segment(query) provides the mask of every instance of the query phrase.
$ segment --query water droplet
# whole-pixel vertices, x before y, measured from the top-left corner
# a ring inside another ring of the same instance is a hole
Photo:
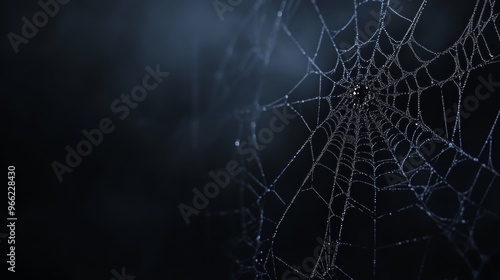
[[[240,144],[240,140],[238,139],[236,139],[234,145],[235,143],[235,145],[237,148]]]
[[[282,16],[282,11],[278,11],[277,16],[280,17]]]

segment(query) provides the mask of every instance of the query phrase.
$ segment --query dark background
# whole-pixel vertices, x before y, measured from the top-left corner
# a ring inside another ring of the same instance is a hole
[[[85,1],[73,0],[61,6],[58,14],[15,54],[5,35],[10,32],[20,33],[22,15],[30,18],[39,8],[35,1],[8,1],[2,3],[2,42],[0,46],[2,59],[2,101],[4,108],[4,167],[16,165],[16,208],[18,220],[16,228],[16,276],[39,277],[50,279],[112,279],[112,269],[119,271],[123,268],[137,279],[229,279],[233,260],[229,255],[230,241],[239,235],[240,221],[230,219],[220,222],[206,216],[232,207],[238,191],[229,187],[210,202],[210,206],[186,225],[177,208],[180,202],[191,203],[193,188],[200,188],[210,180],[208,173],[222,167],[237,155],[233,143],[238,138],[240,125],[235,119],[235,109],[251,105],[252,99],[243,92],[233,92],[223,89],[215,77],[231,40],[248,32],[261,32],[245,29],[244,20],[252,11],[252,2],[246,0],[220,21],[210,1]],[[97,128],[100,120],[106,117],[111,118],[116,127],[71,174],[65,174],[62,184],[58,181],[51,167],[53,161],[64,162],[66,144],[73,147],[84,138],[80,131]],[[142,81],[146,67],[158,65],[171,75],[121,122],[108,106],[123,93],[127,93]],[[454,8],[454,12],[434,18],[427,26],[435,31],[426,40],[445,46],[463,26],[455,23],[462,21],[469,7],[453,3],[432,9]],[[272,65],[270,78],[279,87],[280,83],[289,84],[287,78],[296,74],[301,66],[291,58],[287,65]],[[224,73],[241,73],[244,69],[230,66]],[[498,100],[492,99],[489,112],[498,111]],[[467,127],[481,126],[481,118],[475,117]],[[498,66],[492,66],[483,73],[498,73]],[[7,251],[6,242],[2,239],[1,254]],[[440,29],[447,30],[451,36],[440,35]],[[250,77],[247,83],[254,84],[258,77]],[[491,128],[490,118],[485,125]]]

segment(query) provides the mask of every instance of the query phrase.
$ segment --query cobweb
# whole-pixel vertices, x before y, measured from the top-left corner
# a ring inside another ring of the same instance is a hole
[[[233,212],[240,218],[242,235],[234,252],[236,266],[235,279],[500,279],[499,245],[500,227],[498,149],[499,126],[498,83],[487,86],[485,81],[499,81],[500,77],[495,70],[500,58],[500,36],[498,28],[498,5],[492,0],[460,1],[444,4],[439,1],[284,1],[260,1],[253,3],[241,31],[230,45],[217,77],[220,91],[240,96],[246,105],[237,110],[240,129],[235,149],[245,142],[258,141],[259,133],[279,111],[297,116],[270,143],[255,150],[257,158],[250,160],[238,155],[246,173],[236,179],[240,184],[239,209]],[[445,34],[430,35],[441,23],[451,21],[454,29]],[[450,15],[449,10],[463,4],[460,15]]]

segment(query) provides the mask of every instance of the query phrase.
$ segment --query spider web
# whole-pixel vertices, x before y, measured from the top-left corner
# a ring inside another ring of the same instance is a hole
[[[491,78],[500,57],[497,4],[491,0],[468,1],[462,14],[448,40],[429,39],[428,31],[434,28],[432,20],[444,16],[439,1],[261,1],[254,4],[239,34],[230,45],[217,77],[221,93],[236,92],[247,106],[237,112],[240,128],[238,143],[244,139],[257,139],[259,130],[265,127],[276,110],[286,110],[297,116],[266,148],[258,150],[256,160],[246,161],[240,155],[240,163],[245,166],[245,175],[239,178],[241,207],[235,212],[241,220],[242,237],[237,242],[235,279],[441,279],[500,278],[498,263],[499,244],[494,237],[500,233],[499,182],[497,139],[500,113],[493,89],[491,99],[475,97],[479,106],[469,106],[464,114],[452,107],[463,108],[481,83]]]

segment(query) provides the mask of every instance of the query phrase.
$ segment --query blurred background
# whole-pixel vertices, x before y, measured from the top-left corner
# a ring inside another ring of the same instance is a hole
[[[233,270],[232,241],[241,235],[241,223],[235,216],[223,214],[237,206],[238,184],[232,183],[187,225],[179,212],[178,203],[192,204],[193,188],[201,188],[210,181],[209,172],[223,168],[228,161],[238,158],[234,142],[243,136],[240,110],[281,98],[303,75],[307,62],[300,58],[295,44],[278,42],[270,63],[262,74],[247,56],[256,42],[266,46],[280,2],[271,2],[260,16],[255,16],[256,1],[245,0],[220,17],[211,1],[129,0],[118,1],[74,0],[59,5],[59,11],[25,44],[20,44],[16,53],[7,35],[11,32],[22,35],[23,17],[30,18],[41,9],[37,1],[8,1],[2,3],[2,33],[5,37],[0,44],[3,68],[1,97],[4,108],[4,166],[16,165],[16,198],[18,222],[16,228],[16,276],[39,277],[51,279],[112,279],[123,268],[137,279],[229,279]],[[419,37],[437,50],[443,50],[461,34],[473,5],[467,1],[430,3],[423,17]],[[55,160],[64,164],[68,145],[74,148],[85,136],[80,131],[96,129],[103,118],[110,118],[117,127],[70,173],[65,173],[60,183],[51,165]],[[113,101],[143,82],[147,65],[171,73],[122,121],[110,108]],[[292,130],[283,135],[273,147],[269,161],[285,163],[304,132]],[[298,39],[315,47],[318,34],[307,21],[309,10],[295,10],[295,25],[291,25]],[[481,107],[490,115],[468,119],[470,130],[483,124],[490,130],[499,103],[497,97]],[[339,1],[331,24],[337,26],[352,15],[352,1]],[[253,92],[265,76],[267,96],[259,97]],[[420,3],[400,0],[409,14],[414,14]],[[498,65],[494,64],[476,74],[498,73]],[[3,239],[0,245],[2,256],[8,249]],[[485,139],[477,139],[471,146],[482,145]],[[258,26],[259,18],[265,23]],[[498,230],[498,220],[493,231]]]

